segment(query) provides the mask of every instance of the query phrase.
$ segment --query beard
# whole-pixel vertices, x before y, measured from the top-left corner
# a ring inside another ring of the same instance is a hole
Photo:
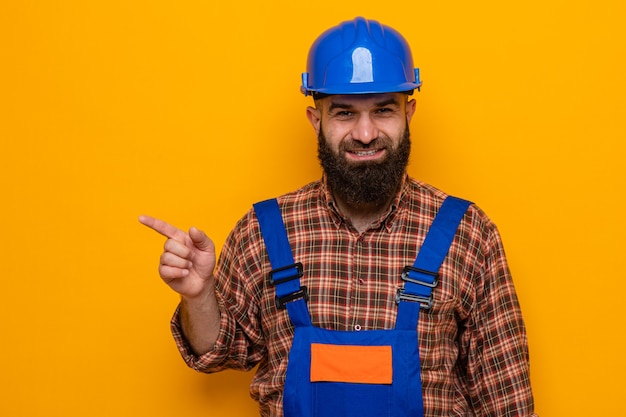
[[[350,140],[340,142],[337,154],[332,150],[321,128],[318,138],[318,157],[325,173],[328,185],[331,191],[347,203],[356,206],[385,204],[393,197],[398,190],[405,174],[409,158],[411,145],[409,129],[407,125],[395,149],[390,138],[383,135],[366,145],[358,141]],[[350,162],[344,156],[347,150],[360,150],[375,149],[382,146],[386,149],[387,154],[382,161]]]

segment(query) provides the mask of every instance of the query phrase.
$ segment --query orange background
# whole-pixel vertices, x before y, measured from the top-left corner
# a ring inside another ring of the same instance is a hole
[[[228,372],[207,377],[186,369],[170,337],[168,323],[178,298],[159,280],[156,269],[163,239],[136,222],[141,213],[159,216],[183,228],[196,224],[221,244],[235,221],[256,201],[283,193],[319,177],[314,135],[303,114],[310,101],[298,91],[309,45],[323,29],[359,14],[397,27],[410,42],[424,82],[412,128],[414,143],[410,173],[453,194],[473,200],[488,212],[501,229],[528,327],[537,410],[543,417],[623,414],[625,272],[623,262],[626,113],[626,4],[622,0],[570,1],[378,2],[271,2],[19,0],[0,3],[0,189],[2,193],[1,280],[0,416],[256,416],[256,407],[246,393],[251,374]]]

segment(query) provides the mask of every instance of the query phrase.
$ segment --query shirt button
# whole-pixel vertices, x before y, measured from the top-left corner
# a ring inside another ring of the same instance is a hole
[[[354,327],[355,332],[356,331],[360,331],[361,330],[361,326],[358,324],[357,323]]]

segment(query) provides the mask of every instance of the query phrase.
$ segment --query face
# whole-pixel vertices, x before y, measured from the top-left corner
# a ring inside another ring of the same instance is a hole
[[[335,195],[352,205],[373,204],[381,204],[387,202],[398,189],[404,175],[410,151],[410,142],[408,125],[415,109],[415,100],[407,101],[406,95],[399,93],[356,95],[339,95],[327,97],[316,102],[317,108],[307,108],[307,115],[318,135],[319,144],[319,157],[330,187]]]

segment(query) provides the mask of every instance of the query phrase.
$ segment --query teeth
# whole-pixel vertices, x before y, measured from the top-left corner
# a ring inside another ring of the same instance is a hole
[[[373,155],[378,151],[376,150],[372,150],[368,151],[355,151],[354,153],[360,156],[369,156]]]

